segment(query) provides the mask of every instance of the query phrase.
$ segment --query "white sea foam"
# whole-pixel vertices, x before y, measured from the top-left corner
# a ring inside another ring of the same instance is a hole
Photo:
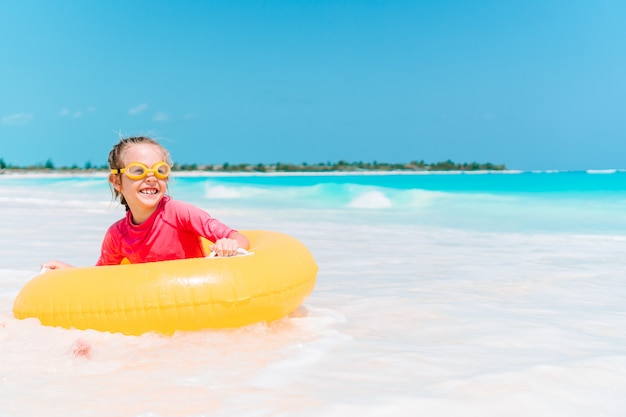
[[[98,201],[87,213],[63,197],[55,207],[30,201],[4,201],[1,207],[0,273],[0,415],[15,416],[201,416],[320,416],[412,416],[417,413],[436,417],[469,416],[621,417],[626,407],[626,346],[625,275],[626,233],[581,233],[565,230],[527,232],[523,226],[553,205],[575,220],[591,212],[585,207],[570,207],[553,200],[463,195],[416,190],[408,191],[333,185],[288,189],[289,198],[314,199],[330,195],[344,203],[326,209],[276,206],[255,205],[243,195],[246,205],[230,206],[228,199],[213,212],[234,227],[277,230],[297,236],[311,249],[320,267],[316,288],[305,304],[290,317],[268,325],[260,324],[239,329],[177,333],[171,337],[149,334],[137,337],[39,326],[37,320],[16,320],[11,313],[14,297],[43,261],[56,257],[78,265],[94,264],[105,229],[123,213],[109,206],[109,196],[102,188],[85,197],[84,203]],[[348,207],[349,201],[371,192],[383,194],[393,207],[368,209]],[[80,337],[93,345],[92,358],[73,357],[70,347]],[[616,208],[598,201],[595,216],[614,217]],[[482,225],[507,220],[519,224],[508,231]],[[455,216],[468,218],[471,224],[458,228]],[[46,192],[44,188],[13,191],[17,194]],[[410,200],[404,212],[395,208],[399,200]],[[198,201],[210,208],[216,202],[201,196]],[[410,221],[395,222],[395,215],[409,216]],[[286,190],[267,190],[273,199]]]
[[[379,191],[369,191],[360,195],[351,201],[347,206],[354,208],[387,208],[392,206],[390,199],[386,195]]]
[[[590,174],[613,174],[617,172],[617,170],[615,169],[610,169],[606,170],[587,170],[586,172]]]
[[[233,199],[239,198],[243,195],[239,190],[229,187],[222,185],[217,185],[213,186],[207,185],[205,189],[206,197],[212,199]]]

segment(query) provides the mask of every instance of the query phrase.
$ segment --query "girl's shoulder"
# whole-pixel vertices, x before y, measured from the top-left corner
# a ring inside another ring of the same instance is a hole
[[[181,213],[179,212],[190,213],[203,212],[205,211],[196,206],[192,204],[185,201],[172,199],[171,197],[167,196],[163,198],[165,199],[163,206],[166,212],[174,212]]]
[[[129,227],[128,226],[129,224],[128,215],[125,215],[124,217],[118,220],[109,226],[106,233],[105,237],[113,236],[117,236],[123,234],[125,234]]]

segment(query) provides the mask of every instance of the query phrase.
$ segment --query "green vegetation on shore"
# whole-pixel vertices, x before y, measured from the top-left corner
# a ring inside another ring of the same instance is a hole
[[[504,164],[481,163],[476,162],[468,163],[456,163],[450,160],[434,163],[427,163],[423,161],[412,161],[408,163],[362,162],[348,162],[341,160],[334,163],[329,162],[325,163],[311,164],[304,163],[298,164],[281,163],[267,164],[232,164],[226,163],[217,165],[203,164],[174,164],[174,170],[187,171],[232,172],[257,172],[261,173],[282,172],[338,172],[373,171],[472,171],[491,170],[498,171],[507,170]],[[57,167],[49,158],[45,163],[21,167],[5,163],[0,157],[0,170],[5,171],[30,172],[85,172],[108,171],[108,165],[95,166],[88,162],[81,168],[77,165]]]

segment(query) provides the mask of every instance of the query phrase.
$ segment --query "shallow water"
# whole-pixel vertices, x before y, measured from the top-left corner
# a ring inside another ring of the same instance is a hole
[[[462,176],[426,178],[433,186],[397,185],[341,179],[279,179],[229,178],[179,178],[172,186],[173,196],[196,203],[233,227],[276,230],[296,236],[310,248],[320,268],[315,291],[292,316],[276,322],[231,330],[176,333],[172,338],[150,334],[137,336],[43,327],[35,320],[14,320],[11,305],[21,286],[37,272],[39,263],[55,257],[81,266],[94,264],[105,229],[123,213],[110,199],[104,179],[0,178],[0,226],[0,416],[232,416],[342,416],[354,414],[370,416],[471,416],[622,416],[626,410],[626,341],[625,274],[626,232],[623,205],[626,193],[617,186],[621,174],[600,175],[576,176],[549,178],[575,185],[561,191],[527,188],[519,176],[481,176],[479,185]],[[81,337],[93,345],[91,358],[72,356],[71,345]],[[593,185],[581,186],[583,176],[592,177]]]

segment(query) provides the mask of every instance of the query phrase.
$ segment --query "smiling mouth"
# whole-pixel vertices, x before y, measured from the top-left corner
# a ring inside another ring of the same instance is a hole
[[[143,194],[153,195],[158,193],[158,190],[154,189],[144,189],[139,192]]]

